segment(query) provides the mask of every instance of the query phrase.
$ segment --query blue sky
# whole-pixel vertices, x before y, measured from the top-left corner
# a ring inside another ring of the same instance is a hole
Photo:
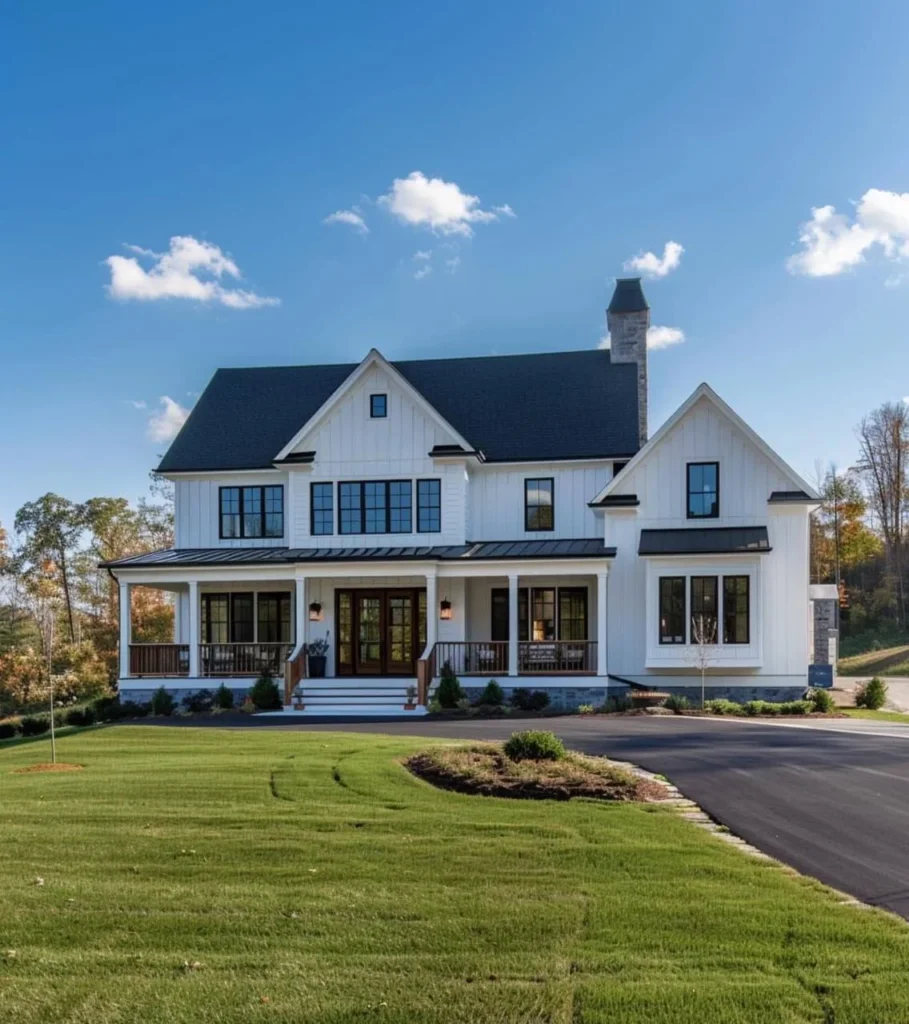
[[[217,366],[359,360],[372,345],[391,358],[585,348],[599,344],[613,277],[639,252],[661,257],[669,240],[685,248],[674,269],[645,283],[654,323],[684,332],[685,341],[651,353],[651,430],[705,379],[800,472],[811,475],[816,457],[846,464],[854,457],[853,426],[873,406],[909,395],[906,317],[909,306],[909,122],[908,5],[875,3],[795,4],[342,4],[89,3],[36,3],[3,13],[0,30],[0,522],[9,524],[18,505],[51,489],[79,500],[98,493],[139,497],[165,443],[148,435],[162,395],[187,408]],[[123,248],[127,244],[165,254],[173,236],[195,238],[220,278],[176,261],[147,277],[158,258]],[[356,206],[368,229],[324,219]],[[202,298],[138,297],[199,285]],[[414,171],[452,187],[410,181]]]

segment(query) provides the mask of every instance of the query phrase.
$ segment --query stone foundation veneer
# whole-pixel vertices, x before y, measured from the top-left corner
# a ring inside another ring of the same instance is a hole
[[[131,702],[146,704],[150,702],[154,693],[160,688],[160,684],[146,689],[132,689],[118,692],[119,703]],[[214,695],[220,684],[214,686],[176,687],[165,684],[165,688],[178,704],[185,697],[198,693],[201,689],[208,689]],[[227,686],[233,693],[235,705],[240,706],[250,687],[245,685],[237,687]]]

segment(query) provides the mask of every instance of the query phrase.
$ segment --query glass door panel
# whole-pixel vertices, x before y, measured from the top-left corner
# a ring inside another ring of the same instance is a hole
[[[358,674],[382,674],[382,597],[378,595],[366,595],[358,594],[356,600],[357,611],[356,652],[356,670]]]
[[[337,663],[339,675],[350,675],[354,669],[353,646],[353,595],[351,591],[343,590],[337,593]]]
[[[392,594],[387,597],[386,616],[386,637],[387,643],[386,652],[387,670],[390,673],[411,674],[414,670],[413,650],[414,646],[414,603],[412,594]]]

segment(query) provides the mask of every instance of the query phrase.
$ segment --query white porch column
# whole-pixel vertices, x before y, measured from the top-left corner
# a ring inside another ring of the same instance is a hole
[[[200,622],[200,602],[198,581],[188,581],[189,597],[189,676],[197,679],[200,675],[200,645],[201,641]]]
[[[308,618],[307,591],[307,581],[305,577],[297,576],[295,580],[294,613],[295,613],[294,650],[299,650],[302,644],[306,642],[306,626]]]
[[[607,666],[607,589],[608,569],[605,569],[597,574],[597,677],[606,677],[608,673]]]
[[[439,610],[437,577],[435,573],[427,573],[425,578],[426,582],[426,628],[427,650],[432,650],[438,639],[438,632]]]
[[[508,601],[509,627],[508,668],[508,675],[513,677],[518,675],[518,668],[519,660],[518,655],[519,631],[518,608],[518,589],[519,579],[518,575],[508,575],[509,588]]]
[[[131,641],[131,585],[121,580],[119,584],[119,674],[120,678],[128,678],[130,674],[129,649]]]

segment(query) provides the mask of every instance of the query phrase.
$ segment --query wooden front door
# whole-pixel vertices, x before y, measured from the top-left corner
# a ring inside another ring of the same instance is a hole
[[[404,589],[378,590],[337,590],[336,595],[336,662],[338,675],[385,676],[413,676],[425,641],[425,590]]]

